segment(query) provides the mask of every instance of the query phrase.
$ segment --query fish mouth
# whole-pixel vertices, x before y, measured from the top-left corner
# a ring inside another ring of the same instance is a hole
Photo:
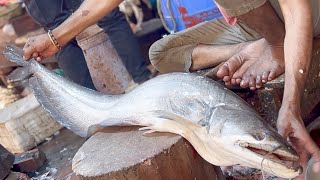
[[[298,160],[299,160],[299,158],[297,154],[289,151],[282,147],[274,148],[262,145],[248,143],[248,144],[243,145],[239,145],[244,148],[267,160],[273,161],[273,162],[284,165],[287,168],[296,171],[300,171],[301,169],[301,167]]]

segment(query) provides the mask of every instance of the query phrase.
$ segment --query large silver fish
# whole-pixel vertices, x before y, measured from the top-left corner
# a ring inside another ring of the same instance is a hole
[[[266,124],[258,114],[245,102],[232,92],[210,79],[194,74],[176,73],[161,75],[142,84],[127,94],[121,95],[105,95],[80,86],[51,72],[33,59],[27,62],[22,60],[22,51],[12,46],[8,46],[3,54],[10,60],[28,68],[32,75],[29,82],[38,101],[52,116],[56,120],[64,126],[80,136],[89,136],[97,126],[133,125],[144,126],[141,130],[150,130],[146,133],[155,131],[164,132],[169,132],[181,135],[190,142],[199,154],[210,163],[219,166],[227,166],[238,165],[260,169],[279,177],[286,178],[292,178],[298,176],[303,171],[297,163],[298,158],[297,154],[293,149],[276,131]]]

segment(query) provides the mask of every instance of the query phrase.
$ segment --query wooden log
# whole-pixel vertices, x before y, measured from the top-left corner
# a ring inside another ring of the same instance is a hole
[[[121,60],[117,52],[114,48],[109,38],[105,32],[100,28],[96,25],[92,25],[85,30],[76,37],[77,41],[79,45],[83,51],[93,83],[96,89],[100,92],[108,94],[120,94],[124,93],[126,89],[130,86],[132,79],[130,75]]]
[[[14,155],[12,154],[7,150],[0,144],[0,179],[4,179],[10,172],[10,170],[14,162]]]
[[[15,159],[13,167],[13,170],[26,173],[35,172],[45,163],[46,159],[45,153],[38,149],[34,149],[24,153],[20,153],[15,155]]]
[[[189,143],[181,137],[176,135],[165,133],[158,133],[154,135],[143,136],[143,132],[139,131],[135,128],[123,127],[125,128],[110,128],[106,131],[95,134],[81,147],[73,159],[72,166],[73,172],[81,179],[116,179],[120,180],[125,179],[150,179],[154,180],[161,179],[181,179],[185,180],[204,179],[217,179],[213,166],[200,157]]]

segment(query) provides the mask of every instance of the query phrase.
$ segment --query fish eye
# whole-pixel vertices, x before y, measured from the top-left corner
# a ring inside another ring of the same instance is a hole
[[[253,133],[253,138],[259,141],[261,141],[266,138],[266,134],[262,132],[258,132],[254,134]]]

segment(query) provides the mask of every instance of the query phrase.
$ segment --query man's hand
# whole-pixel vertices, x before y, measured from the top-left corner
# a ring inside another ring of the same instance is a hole
[[[27,60],[31,58],[35,58],[38,61],[40,61],[44,59],[53,55],[58,52],[58,50],[52,43],[48,35],[47,34],[43,34],[33,37],[29,38],[23,49],[24,51],[24,59]]]
[[[305,127],[301,117],[300,118],[299,112],[295,111],[292,109],[285,107],[282,106],[279,112],[279,115],[277,123],[277,127],[279,132],[284,138],[288,139],[293,146],[297,152],[300,158],[300,162],[304,169],[304,171],[306,170],[306,166],[310,155],[314,158],[315,161],[320,161],[320,151],[319,149],[310,136]],[[317,167],[314,167],[317,172],[320,172],[320,166],[318,162]]]

